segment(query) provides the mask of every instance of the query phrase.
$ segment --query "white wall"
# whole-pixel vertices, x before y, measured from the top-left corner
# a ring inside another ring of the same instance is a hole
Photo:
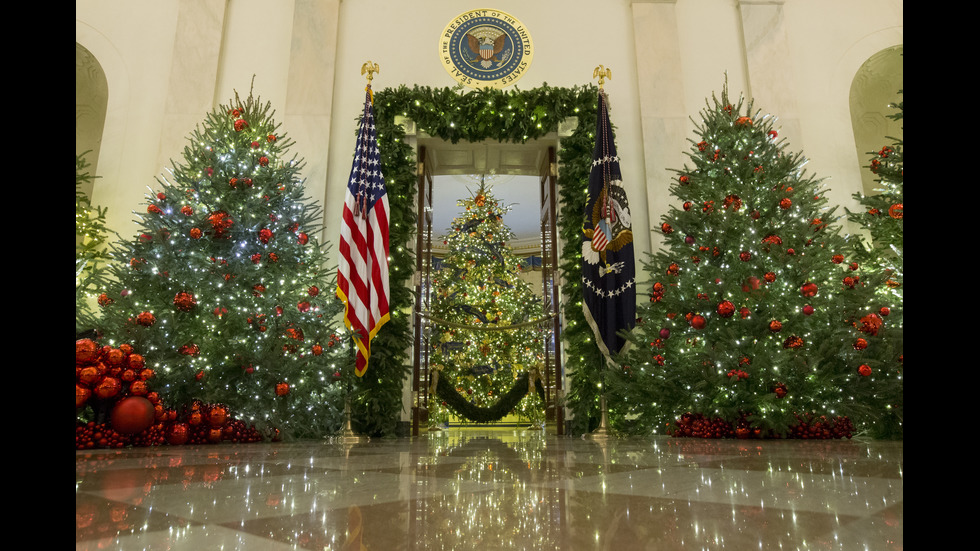
[[[109,225],[126,235],[134,232],[131,213],[173,157],[178,159],[185,137],[211,108],[249,90],[271,102],[284,129],[296,140],[296,153],[307,161],[306,184],[310,195],[323,203],[326,218],[324,239],[334,242],[353,143],[354,122],[363,98],[362,64],[370,59],[382,66],[373,83],[375,90],[402,85],[455,86],[436,55],[440,33],[454,17],[473,7],[454,0],[279,0],[163,0],[151,3],[116,0],[76,0],[76,40],[99,58],[109,82],[109,104],[93,201],[109,209]],[[611,68],[614,76],[606,84],[636,228],[657,227],[668,205],[669,168],[681,168],[692,129],[691,121],[727,78],[731,94],[754,97],[756,107],[778,116],[791,149],[805,152],[811,173],[828,178],[833,202],[846,205],[860,188],[860,162],[853,145],[847,94],[855,71],[872,54],[903,41],[903,3],[899,0],[614,0],[599,2],[581,0],[498,0],[491,7],[514,15],[529,28],[535,48],[532,66],[516,86],[527,90],[545,83],[558,87],[590,84],[595,65]],[[659,247],[659,234],[635,231],[638,251]]]

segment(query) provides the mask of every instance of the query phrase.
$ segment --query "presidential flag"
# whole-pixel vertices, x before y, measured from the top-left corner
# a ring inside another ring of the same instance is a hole
[[[346,194],[341,231],[337,295],[345,303],[344,322],[353,334],[353,339],[357,349],[355,372],[357,376],[364,376],[371,354],[371,341],[383,324],[389,320],[389,287],[388,266],[389,238],[389,206],[376,136],[371,91],[368,87]]]
[[[609,119],[608,100],[604,91],[600,90],[595,134],[596,138],[589,184],[582,241],[583,260],[582,264],[583,306],[585,317],[595,334],[599,348],[610,359],[627,349],[628,342],[617,334],[621,330],[629,330],[634,327],[636,311],[634,254],[629,208]]]

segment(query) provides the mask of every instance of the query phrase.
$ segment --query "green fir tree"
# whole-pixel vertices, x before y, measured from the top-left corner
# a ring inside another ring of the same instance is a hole
[[[111,257],[106,249],[107,241],[116,235],[106,225],[106,209],[93,204],[83,187],[93,182],[97,178],[88,171],[90,164],[85,158],[85,154],[76,155],[76,334],[93,330],[97,326],[98,314],[95,304],[95,300],[99,292],[107,284],[108,266]]]
[[[849,220],[861,227],[866,238],[856,240],[856,251],[861,261],[875,264],[878,270],[888,274],[887,285],[880,290],[882,295],[890,296],[893,319],[897,319],[902,312],[904,275],[903,268],[904,235],[903,208],[904,182],[904,162],[903,137],[889,137],[891,144],[882,146],[879,151],[869,153],[870,157],[868,168],[876,177],[877,187],[874,194],[867,195],[858,193],[853,196],[864,208],[864,212],[848,212]],[[904,105],[901,101],[891,106],[897,110],[889,117],[898,122],[904,119]]]
[[[100,296],[105,342],[113,346],[129,342],[156,374],[149,384],[169,408],[188,408],[194,401],[225,405],[232,416],[252,424],[272,437],[317,438],[337,432],[342,427],[346,363],[350,360],[339,316],[342,306],[334,297],[335,271],[324,267],[324,250],[316,238],[321,222],[321,208],[307,198],[300,175],[304,162],[287,153],[293,142],[274,119],[270,104],[249,96],[244,102],[237,99],[209,113],[188,138],[181,163],[175,163],[167,176],[157,179],[158,189],[148,194],[145,210],[138,214],[141,227],[136,238],[115,245],[117,283]]]
[[[866,270],[845,255],[849,249],[819,180],[805,173],[803,155],[790,152],[774,126],[774,118],[753,110],[752,101],[730,102],[726,87],[720,100],[714,95],[695,123],[697,138],[688,154],[691,164],[678,172],[670,193],[680,202],[670,208],[661,225],[667,247],[651,256],[645,267],[651,282],[648,300],[637,307],[641,322],[630,337],[634,344],[620,376],[610,381],[614,418],[631,420],[623,425],[633,430],[701,437],[850,437],[854,432],[870,431],[901,397],[901,370],[868,367],[878,359],[866,344],[884,332],[882,318],[869,308]]]

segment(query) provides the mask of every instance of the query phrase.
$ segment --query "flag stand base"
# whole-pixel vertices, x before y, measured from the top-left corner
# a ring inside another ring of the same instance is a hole
[[[592,432],[585,435],[586,438],[595,439],[604,439],[613,436],[608,424],[608,417],[604,392],[600,397],[600,403],[601,415],[599,427]]]
[[[336,442],[345,444],[364,443],[368,442],[370,438],[366,436],[360,435],[353,431],[351,423],[351,415],[349,398],[345,400],[345,424],[342,433],[334,439]]]

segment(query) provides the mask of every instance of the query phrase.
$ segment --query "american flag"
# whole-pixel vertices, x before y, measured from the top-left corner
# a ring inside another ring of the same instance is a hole
[[[383,324],[389,320],[389,282],[388,271],[389,229],[388,224],[389,206],[384,177],[382,173],[374,120],[371,91],[368,87],[345,200],[341,231],[337,294],[345,303],[344,322],[352,332],[357,351],[355,370],[356,376],[362,376],[366,372],[371,354],[371,341]]]
[[[627,349],[629,342],[617,333],[622,330],[631,330],[635,325],[636,304],[634,255],[629,208],[609,118],[607,99],[604,92],[600,90],[596,127],[596,139],[583,227],[583,309],[587,322],[593,330],[600,350],[610,359]]]

